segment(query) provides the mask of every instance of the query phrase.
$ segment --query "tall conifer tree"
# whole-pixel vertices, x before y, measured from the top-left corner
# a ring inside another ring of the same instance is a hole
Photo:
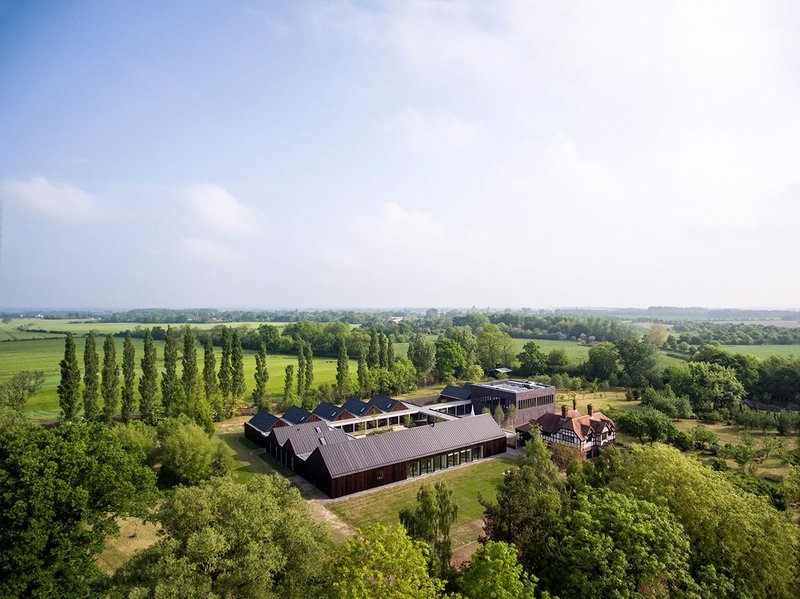
[[[387,368],[387,339],[385,334],[381,331],[379,335],[379,364],[380,368]]]
[[[369,371],[366,360],[366,356],[362,350],[359,358],[357,376],[358,374],[358,382],[360,391],[363,396],[366,396],[369,389]]]
[[[122,368],[123,382],[121,406],[121,415],[124,422],[128,421],[135,408],[135,396],[134,392],[135,384],[135,349],[130,334],[126,334],[124,341],[123,348]]]
[[[299,398],[303,397],[306,390],[305,377],[306,373],[304,343],[300,342],[298,345],[297,384],[297,394]]]
[[[266,363],[267,357],[266,345],[262,341],[258,352],[255,357],[256,365],[255,373],[254,377],[255,381],[255,387],[253,393],[253,402],[260,408],[267,408],[267,397],[266,388],[269,378],[269,374]]]
[[[231,337],[229,327],[223,327],[222,332],[222,350],[219,373],[219,385],[223,400],[227,401],[231,393]]]
[[[336,376],[337,392],[340,397],[343,397],[347,391],[347,387],[349,378],[349,364],[346,345],[344,342],[340,342],[339,355],[337,363],[337,371]]]
[[[211,334],[207,334],[204,345],[204,356],[203,375],[205,396],[207,400],[211,405],[218,388],[216,369],[216,360],[213,347],[213,343]]]
[[[119,398],[119,367],[116,361],[116,350],[113,337],[109,333],[106,337],[103,348],[103,365],[101,375],[101,392],[103,400],[103,418],[107,423],[111,423],[118,410]]]
[[[83,397],[84,419],[88,421],[94,421],[98,419],[99,371],[99,360],[96,348],[94,332],[90,331],[85,339],[84,356],[84,384]]]
[[[231,393],[236,399],[240,399],[244,396],[246,389],[243,360],[243,351],[238,331],[234,330],[231,336]]]
[[[292,389],[294,374],[294,366],[290,364],[285,367],[285,375],[283,399],[284,409],[294,405],[293,398]]]
[[[157,367],[156,364],[157,357],[151,329],[146,329],[144,338],[143,357],[141,361],[142,375],[138,385],[141,399],[140,402],[140,408],[142,420],[148,424],[155,424],[156,418]]]
[[[195,336],[191,328],[187,326],[184,331],[183,338],[182,373],[181,381],[187,406],[192,406],[196,388],[198,371],[197,364],[196,341]]]
[[[173,416],[177,415],[177,388],[178,384],[177,375],[177,363],[178,359],[177,350],[177,341],[172,327],[168,326],[165,337],[164,356],[164,370],[161,383],[163,409],[166,416]]]
[[[393,368],[395,360],[395,355],[393,343],[391,336],[387,336],[387,361],[386,368],[390,370]]]
[[[373,368],[380,367],[380,358],[378,336],[377,331],[373,325],[370,330],[370,338],[369,349],[367,357],[367,363],[369,368]]]
[[[65,348],[64,357],[60,363],[61,379],[57,389],[61,414],[59,415],[63,421],[73,421],[77,419],[79,406],[80,377],[73,334],[68,332],[65,341]]]
[[[304,351],[305,355],[305,366],[306,370],[305,379],[305,394],[308,395],[311,391],[312,386],[314,377],[313,368],[313,353],[310,344],[307,344]]]

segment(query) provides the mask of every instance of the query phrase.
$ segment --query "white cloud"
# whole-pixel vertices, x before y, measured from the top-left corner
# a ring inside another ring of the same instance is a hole
[[[398,138],[413,153],[450,158],[453,153],[468,149],[475,136],[475,127],[448,110],[423,111],[411,108],[406,108],[390,118],[383,128]]]
[[[182,241],[182,250],[185,256],[202,264],[228,264],[232,266],[236,263],[241,262],[243,258],[242,254],[226,245],[207,239],[199,237],[185,237]]]
[[[221,233],[239,235],[250,235],[256,232],[258,228],[257,216],[251,208],[243,204],[221,186],[211,183],[189,185],[183,191],[188,215],[194,224],[205,229]]]
[[[45,217],[63,221],[80,222],[94,220],[99,214],[98,201],[86,192],[68,183],[54,184],[43,176],[36,176],[26,180],[9,180],[2,184],[2,196],[10,201],[18,202],[27,208]]]

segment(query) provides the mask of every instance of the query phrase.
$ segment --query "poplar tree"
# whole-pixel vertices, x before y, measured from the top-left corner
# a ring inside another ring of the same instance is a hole
[[[83,397],[84,419],[88,421],[93,421],[97,420],[98,412],[98,396],[99,390],[98,386],[99,364],[99,360],[96,348],[94,332],[90,331],[85,339],[84,356],[84,384]]]
[[[380,359],[378,337],[377,332],[373,324],[370,331],[370,338],[369,349],[367,357],[367,363],[369,368],[375,368],[380,366]]]
[[[382,332],[380,332],[379,339],[379,364],[380,368],[387,369],[387,339],[386,335]]]
[[[151,329],[146,329],[144,338],[143,357],[141,361],[142,375],[138,386],[141,399],[140,402],[140,408],[142,420],[149,424],[155,424],[156,418],[156,413],[155,404],[157,388],[157,381],[156,350],[153,340]]]
[[[391,336],[387,336],[387,359],[386,368],[390,370],[393,368],[395,360],[395,355],[393,343]]]
[[[114,416],[117,412],[119,400],[119,368],[116,362],[116,353],[115,344],[112,335],[108,334],[106,337],[103,348],[103,364],[101,376],[101,392],[103,399],[103,418],[107,423],[111,423]]]
[[[292,389],[294,374],[294,366],[290,364],[285,367],[285,375],[283,399],[284,409],[285,409],[293,405]]]
[[[357,372],[359,388],[362,395],[366,395],[369,388],[369,371],[366,360],[366,356],[362,350],[359,359],[358,368]]]
[[[244,396],[246,389],[243,360],[243,351],[238,331],[234,330],[231,337],[231,392],[235,398],[240,399]]]
[[[223,327],[222,332],[222,350],[219,374],[219,386],[222,396],[223,401],[227,401],[231,392],[231,339],[229,327]]]
[[[310,345],[308,344],[304,348],[305,356],[305,366],[306,370],[305,379],[305,389],[306,395],[310,393],[313,382],[314,377],[313,368],[313,353]]]
[[[164,372],[162,376],[161,386],[162,394],[162,401],[164,412],[167,416],[176,416],[177,384],[177,342],[172,327],[168,326],[165,337],[164,358]]]
[[[65,348],[64,357],[60,362],[61,379],[57,390],[61,414],[61,420],[66,421],[72,421],[77,420],[80,383],[81,379],[77,361],[76,350],[74,340],[72,333],[67,333],[65,341]]]
[[[196,387],[198,370],[197,365],[196,340],[193,332],[191,328],[187,326],[184,331],[183,338],[182,373],[182,377],[181,381],[187,406],[192,405]]]
[[[304,347],[304,345],[301,341],[298,345],[298,349],[297,380],[297,393],[298,397],[302,398],[306,390],[305,377],[306,373]]]
[[[347,390],[347,386],[349,377],[349,365],[346,344],[341,341],[339,351],[339,355],[337,363],[337,371],[336,375],[337,391],[340,397],[344,396]]]
[[[122,366],[123,382],[121,408],[121,415],[124,422],[129,421],[131,415],[135,408],[135,397],[134,393],[135,377],[135,349],[129,332],[124,339]]]
[[[266,388],[269,378],[269,374],[266,363],[267,359],[267,352],[265,342],[260,344],[259,350],[255,357],[256,366],[254,378],[255,380],[255,386],[252,397],[255,404],[260,408],[267,408],[267,397]]]
[[[210,405],[214,396],[218,388],[216,370],[216,361],[211,334],[206,336],[204,347],[204,356],[203,375],[205,396]]]

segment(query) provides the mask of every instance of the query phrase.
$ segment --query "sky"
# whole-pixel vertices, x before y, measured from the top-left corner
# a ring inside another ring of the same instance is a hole
[[[661,2],[407,1],[48,2],[0,0],[0,308],[59,308],[214,307],[223,308],[434,307],[683,306],[800,308],[800,5],[796,2],[685,1]]]

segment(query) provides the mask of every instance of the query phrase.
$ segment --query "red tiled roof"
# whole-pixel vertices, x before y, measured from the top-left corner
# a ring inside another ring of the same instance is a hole
[[[601,433],[604,427],[608,426],[613,431],[615,426],[613,421],[601,412],[593,412],[592,416],[586,415],[581,415],[575,410],[568,410],[566,419],[562,417],[561,413],[548,413],[543,415],[535,421],[544,433],[551,435],[555,434],[559,430],[571,430],[581,441],[585,441],[591,431],[595,434]]]

